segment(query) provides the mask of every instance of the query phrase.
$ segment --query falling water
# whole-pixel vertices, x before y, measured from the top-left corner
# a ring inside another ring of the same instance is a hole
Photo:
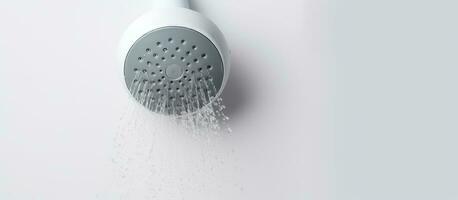
[[[218,180],[223,178],[228,180],[234,176],[229,173],[234,166],[228,165],[228,161],[233,158],[233,149],[225,149],[220,146],[220,139],[231,131],[227,123],[229,119],[224,113],[225,106],[221,97],[215,98],[217,91],[212,78],[190,77],[192,85],[178,93],[164,92],[158,96],[152,88],[158,84],[165,85],[163,82],[139,81],[142,71],[137,71],[129,87],[134,100],[139,103],[129,104],[121,120],[121,125],[115,140],[115,151],[113,161],[115,167],[116,179],[113,184],[112,189],[117,195],[105,199],[137,200],[146,199],[188,199],[186,197],[210,191],[220,196],[224,186]],[[233,188],[241,188],[236,183]]]

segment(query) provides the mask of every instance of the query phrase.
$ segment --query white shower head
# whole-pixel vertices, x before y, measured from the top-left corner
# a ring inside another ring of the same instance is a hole
[[[199,13],[189,9],[189,0],[156,0],[152,10],[138,18],[129,26],[121,40],[119,58],[121,63],[125,84],[137,101],[152,111],[168,114],[175,114],[192,113],[209,104],[220,95],[227,81],[229,73],[229,51],[223,35],[214,23]]]

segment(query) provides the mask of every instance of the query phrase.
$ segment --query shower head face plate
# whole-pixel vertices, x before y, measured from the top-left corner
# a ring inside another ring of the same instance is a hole
[[[211,102],[221,88],[224,75],[224,71],[222,58],[216,46],[204,35],[194,30],[182,27],[164,27],[149,32],[138,39],[130,49],[126,57],[124,65],[124,75],[126,84],[130,92],[140,104],[153,111],[169,115],[180,115],[186,113],[193,113]]]

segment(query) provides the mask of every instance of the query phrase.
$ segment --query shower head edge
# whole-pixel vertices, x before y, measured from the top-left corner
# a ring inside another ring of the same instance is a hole
[[[140,17],[131,24],[124,33],[119,44],[118,53],[119,65],[123,67],[127,56],[130,50],[137,41],[145,35],[155,30],[167,27],[180,27],[193,30],[205,36],[216,48],[221,57],[224,73],[222,80],[221,86],[214,97],[219,97],[221,94],[226,84],[230,71],[230,52],[226,41],[223,34],[213,22],[201,14],[190,9],[178,7],[171,7],[169,8],[163,8],[151,10]],[[124,80],[124,67],[120,72],[120,79]],[[128,91],[128,87],[124,84],[124,88]],[[174,15],[170,17],[170,13],[174,13]]]

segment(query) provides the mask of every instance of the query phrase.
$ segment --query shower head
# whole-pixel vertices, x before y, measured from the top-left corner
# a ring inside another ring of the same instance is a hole
[[[205,106],[211,104],[213,100],[219,97],[227,81],[229,73],[229,51],[223,35],[214,23],[202,15],[190,9],[188,0],[156,0],[154,9],[135,20],[128,28],[121,40],[119,56],[122,68],[125,85],[132,97],[141,104],[152,111],[170,115],[180,115],[188,113],[193,113]]]

